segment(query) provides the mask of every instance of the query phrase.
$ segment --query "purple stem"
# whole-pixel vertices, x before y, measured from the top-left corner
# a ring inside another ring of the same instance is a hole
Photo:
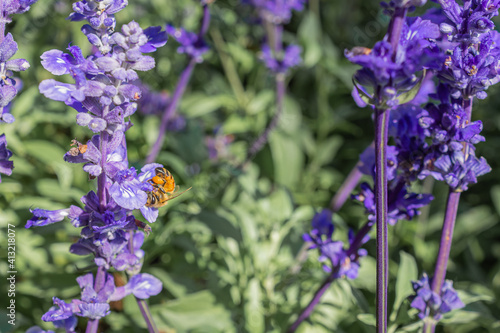
[[[451,247],[454,229],[461,192],[454,190],[450,188],[448,196],[444,220],[439,251],[433,278],[432,281],[432,290],[439,295],[441,295],[441,289],[445,279],[447,266],[449,258]],[[473,99],[471,98],[464,100],[463,106],[467,116],[467,119],[470,123],[472,109]],[[432,320],[428,320],[424,322],[424,327],[423,332],[430,333],[434,333],[436,324],[436,321]],[[465,146],[464,151],[467,156],[468,153],[468,146]]]
[[[208,30],[210,23],[210,12],[207,4],[203,5],[203,13],[202,24],[198,35],[200,39],[201,38],[208,32]]]
[[[310,302],[302,312],[294,323],[290,327],[287,332],[294,332],[304,320],[308,318],[312,312],[314,308],[319,302],[321,298],[326,291],[330,286],[335,279],[335,274],[334,273],[338,272],[339,266],[327,277],[316,292],[313,298]]]
[[[149,308],[148,305],[145,300],[140,299],[136,297],[136,300],[140,310],[146,322],[148,329],[149,333],[157,333],[159,332],[155,324]]]
[[[106,271],[102,266],[99,266],[97,271],[95,280],[94,285],[94,290],[95,290],[97,294],[103,287],[105,283]],[[89,320],[87,324],[86,331],[86,333],[96,333],[98,329],[99,321],[99,319],[95,319],[93,320]]]
[[[249,150],[245,162],[241,164],[244,165],[255,157],[255,156],[263,147],[266,143],[271,132],[278,124],[281,115],[283,110],[283,102],[285,94],[285,77],[281,74],[276,74],[276,107],[277,109],[271,121],[267,127],[261,135],[254,141]]]
[[[152,316],[148,305],[146,301],[135,297],[136,300],[142,315],[147,325],[149,333],[157,333],[159,332],[154,321]],[[130,252],[130,253],[134,253],[134,245],[133,241],[134,237],[134,232],[130,231],[129,233],[129,237],[128,248]]]
[[[387,186],[387,175],[386,171],[387,159],[388,124],[389,122],[390,110],[386,110],[375,108],[375,153],[376,167],[375,190],[376,212],[376,219],[377,231],[376,235],[377,263],[377,270],[376,274],[377,280],[376,296],[377,294],[376,307],[377,333],[385,333],[387,330],[387,298],[388,276],[388,251],[387,220],[388,201]]]
[[[308,305],[304,309],[294,323],[290,327],[287,332],[294,332],[304,320],[308,318],[317,304],[318,304],[322,296],[328,289],[332,283],[336,279],[335,277],[340,270],[341,264],[337,265],[339,266],[334,267],[330,274],[321,285]],[[356,235],[354,239],[346,253],[348,257],[358,251],[362,245],[362,241],[365,237],[370,231],[373,226],[373,221],[368,221],[359,231]]]
[[[285,86],[285,73],[275,73],[276,91],[276,111],[271,121],[264,131],[252,144],[248,152],[245,161],[239,166],[243,166],[253,159],[257,153],[261,150],[268,140],[268,138],[272,130],[277,126],[283,110],[283,102],[286,91]],[[268,31],[267,39],[271,45],[274,56],[278,57],[283,48],[282,42],[283,26],[280,24],[272,24]]]
[[[184,70],[181,75],[173,95],[167,108],[163,114],[160,125],[158,138],[152,147],[146,159],[146,164],[152,163],[156,160],[162,147],[169,119],[171,118],[177,108],[177,106],[184,93],[191,76],[194,68],[197,63],[195,58],[191,58],[188,65]],[[207,4],[203,5],[203,16],[200,30],[198,34],[199,38],[202,38],[208,30],[210,23],[210,12]]]
[[[363,174],[359,170],[359,166],[360,162],[359,161],[351,171],[341,186],[332,199],[330,203],[330,209],[334,212],[339,211],[359,182]]]
[[[387,187],[387,176],[386,172],[387,158],[388,129],[390,113],[390,109],[385,109],[375,108],[375,149],[376,171],[375,188],[376,218],[377,232],[376,237],[377,259],[377,267],[376,278],[377,282],[376,299],[376,333],[387,333],[387,310],[388,268],[389,257],[388,248],[387,223],[388,198]],[[402,30],[405,20],[407,8],[396,8],[389,25],[388,34],[388,40],[392,46],[392,59],[395,60]],[[376,95],[380,96],[380,90],[379,88]]]
[[[174,93],[166,110],[163,114],[160,125],[158,138],[152,147],[150,152],[146,159],[146,164],[153,163],[157,158],[162,146],[166,132],[168,122],[171,117],[175,111],[177,107],[177,105],[184,93],[194,68],[196,64],[196,58],[191,58],[189,63],[182,73],[179,80]]]

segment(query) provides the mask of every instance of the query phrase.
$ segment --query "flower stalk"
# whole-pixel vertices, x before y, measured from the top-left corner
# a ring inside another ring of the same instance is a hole
[[[294,332],[300,325],[303,321],[309,317],[316,306],[320,301],[323,295],[337,278],[344,276],[348,276],[350,278],[357,276],[357,267],[353,270],[353,263],[357,264],[357,259],[361,256],[365,255],[365,251],[360,248],[368,239],[368,234],[371,230],[374,224],[372,221],[368,221],[358,232],[354,237],[349,236],[349,247],[347,250],[339,249],[341,254],[335,264],[330,273],[316,291],[312,299],[307,306],[303,309],[298,317],[290,327],[287,332]],[[318,247],[332,245],[336,243],[338,246],[342,242],[335,242],[331,243],[331,235],[324,241],[319,241],[320,245],[318,243]],[[331,217],[331,212],[326,210],[319,214],[319,216],[326,213],[327,216]],[[328,224],[321,226],[315,225],[321,229],[329,229]],[[333,234],[333,224],[331,231]],[[312,240],[318,241],[318,237],[317,239]]]
[[[376,216],[376,226],[377,230],[376,235],[377,263],[376,278],[377,282],[376,295],[376,329],[377,333],[387,333],[387,309],[388,287],[388,273],[389,257],[387,227],[388,196],[387,185],[387,156],[388,134],[390,112],[390,108],[384,108],[375,107],[375,163],[376,167],[375,190]],[[395,61],[402,30],[405,21],[407,8],[395,8],[389,27],[388,34],[388,40],[392,47],[392,60]],[[377,91],[380,96],[380,88]]]
[[[192,33],[186,32],[182,30],[177,30],[172,27],[167,27],[167,29],[171,28],[168,34],[181,36],[177,40],[181,43],[182,47],[178,49],[179,53],[187,53],[189,56],[189,63],[182,73],[175,89],[174,93],[162,115],[157,139],[151,148],[146,160],[146,164],[153,163],[157,158],[163,144],[169,121],[177,109],[179,103],[183,96],[191,77],[196,64],[202,62],[202,54],[208,50],[204,41],[204,37],[208,31],[210,23],[210,11],[206,2],[202,0],[203,10],[203,14],[199,32],[194,39]]]
[[[195,58],[191,58],[188,65],[184,70],[181,75],[173,95],[167,108],[163,114],[160,125],[159,130],[158,136],[149,153],[146,159],[146,164],[154,162],[157,158],[160,151],[162,147],[166,132],[168,122],[176,110],[177,106],[185,91],[193,72],[195,66],[197,62]]]
[[[450,187],[446,207],[439,250],[436,265],[432,282],[432,291],[439,295],[440,295],[443,284],[445,280],[447,267],[452,243],[453,235],[461,193],[461,190],[455,190]],[[472,97],[463,101],[463,107],[467,117],[467,122],[471,121],[473,99]],[[437,322],[431,318],[427,318],[424,322],[424,327],[423,332],[428,333],[434,333]],[[466,161],[468,156],[469,145],[464,145],[464,151]]]

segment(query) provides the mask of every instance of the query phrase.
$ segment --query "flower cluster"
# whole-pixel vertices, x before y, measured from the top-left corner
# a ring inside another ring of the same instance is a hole
[[[500,5],[499,1],[485,1],[467,0],[463,1],[463,6],[458,5],[455,0],[449,0],[444,3],[442,9],[446,19],[440,25],[441,31],[448,41],[446,52],[448,56],[445,63],[445,68],[439,73],[440,79],[452,88],[452,97],[468,99],[474,96],[483,100],[487,95],[485,91],[488,87],[500,81],[500,73],[498,69],[500,50],[499,44],[500,34],[494,28],[492,17],[497,16]]]
[[[442,315],[455,309],[463,308],[465,306],[452,286],[452,281],[448,280],[445,281],[441,289],[441,294],[439,295],[430,288],[431,282],[425,272],[420,280],[412,282],[415,295],[411,297],[411,306],[419,311],[418,316],[422,319],[430,316],[437,320],[441,319]]]
[[[149,274],[144,273],[133,276],[125,286],[116,287],[112,274],[106,273],[104,285],[100,290],[94,290],[94,278],[92,272],[85,275],[78,277],[77,281],[81,289],[81,299],[74,299],[69,303],[54,297],[53,300],[54,306],[42,316],[42,320],[49,322],[54,322],[55,328],[63,326],[68,327],[73,332],[77,322],[76,316],[85,317],[91,319],[99,319],[106,316],[110,313],[109,301],[118,301],[130,294],[142,299],[147,299],[149,296],[158,294],[162,290],[161,282]]]
[[[290,68],[298,66],[302,61],[301,57],[301,53],[302,49],[297,45],[292,44],[286,47],[286,49],[278,54],[274,54],[269,45],[265,44],[262,47],[262,60],[268,69],[275,73],[286,73]]]
[[[353,93],[359,106],[363,107],[370,104],[380,107],[386,106],[391,108],[406,102],[406,95],[413,89],[418,89],[417,84],[421,81],[416,74],[425,69],[439,69],[442,65],[443,56],[433,39],[440,37],[439,26],[430,21],[419,18],[406,19],[396,51],[388,40],[388,35],[381,41],[377,42],[372,49],[364,47],[356,47],[351,50],[346,50],[345,55],[350,61],[363,67],[355,73],[353,78],[356,83]],[[361,102],[360,94],[365,97],[365,101]],[[379,90],[378,97],[374,94]]]
[[[176,28],[171,25],[166,25],[166,32],[177,41],[181,45],[177,48],[178,53],[185,54],[194,59],[200,64],[203,60],[203,55],[210,50],[204,39],[204,34],[197,34],[193,32],[187,31],[182,28]]]
[[[359,267],[359,258],[367,255],[367,250],[359,248],[370,239],[367,234],[359,234],[355,236],[351,229],[348,235],[349,248],[345,250],[343,241],[333,241],[334,226],[332,222],[332,211],[325,209],[315,215],[312,221],[312,229],[310,233],[303,235],[303,240],[312,244],[308,249],[318,249],[320,253],[319,262],[329,262],[330,265],[324,264],[323,269],[327,272],[332,274],[333,278],[347,277],[351,279],[357,279]]]
[[[27,70],[30,66],[27,60],[23,59],[11,59],[18,52],[18,46],[11,33],[4,34],[6,24],[12,21],[10,16],[16,14],[21,14],[29,10],[31,6],[39,0],[10,0],[3,3],[0,13],[0,25],[2,33],[0,37],[0,76],[3,80],[0,80],[0,123],[11,123],[16,120],[10,113],[11,103],[23,85],[20,80],[13,77],[13,72],[18,72]],[[5,135],[3,133],[0,137],[0,174],[11,175],[13,168],[13,162],[9,160],[12,155],[11,151],[7,149],[7,143]]]
[[[51,99],[64,102],[78,111],[75,121],[81,126],[87,127],[95,134],[85,144],[73,140],[71,149],[64,155],[64,160],[71,163],[83,163],[83,170],[89,174],[89,178],[98,178],[97,192],[91,191],[81,198],[84,207],[71,206],[67,209],[52,211],[37,208],[32,211],[33,217],[27,222],[26,227],[41,226],[62,221],[66,216],[74,227],[81,228],[81,238],[70,247],[70,252],[79,255],[93,255],[98,270],[95,280],[91,272],[77,279],[82,291],[81,298],[68,303],[54,298],[55,307],[47,312],[42,319],[46,321],[61,322],[75,315],[96,320],[109,314],[109,303],[131,294],[140,299],[145,299],[160,292],[162,288],[160,281],[149,274],[140,274],[144,253],[141,249],[145,235],[137,229],[146,225],[131,214],[138,209],[148,222],[155,222],[159,210],[148,205],[148,196],[154,189],[151,179],[156,176],[156,169],[164,166],[154,163],[145,165],[139,173],[128,165],[125,134],[132,124],[128,119],[137,109],[137,102],[141,97],[137,71],[146,71],[154,68],[155,62],[152,56],[144,55],[166,44],[168,34],[159,27],[152,27],[144,30],[134,21],[122,26],[120,31],[115,31],[116,21],[113,15],[127,5],[126,0],[84,1],[73,4],[74,12],[69,16],[72,21],[87,21],[82,30],[95,49],[94,53],[86,58],[78,46],[68,46],[68,54],[58,50],[47,51],[42,56],[42,65],[54,75],[70,75],[75,81],[74,85],[50,79],[41,82],[39,88],[41,93]],[[129,282],[123,287],[115,287],[112,275],[106,272],[110,269],[127,272],[130,277]]]
[[[268,31],[267,40],[262,46],[262,53],[260,57],[263,62],[268,69],[275,74],[286,74],[290,68],[298,66],[302,62],[301,55],[301,47],[292,43],[284,49],[282,43],[282,33],[283,25],[288,23],[291,18],[293,10],[300,11],[304,9],[305,0],[288,0],[284,1],[276,0],[243,0],[243,2],[252,6],[257,10],[260,19],[264,22],[273,26],[272,31]]]
[[[302,11],[307,0],[243,0],[243,2],[251,5],[257,9],[260,13],[261,18],[273,24],[285,24],[289,22],[291,18],[293,10]]]

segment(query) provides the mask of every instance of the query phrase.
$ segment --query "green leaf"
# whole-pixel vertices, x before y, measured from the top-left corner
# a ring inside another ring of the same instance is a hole
[[[304,65],[309,67],[313,66],[319,62],[322,56],[321,36],[322,36],[321,26],[317,16],[313,12],[309,11],[304,17],[298,30],[298,36],[304,46],[304,53],[303,57],[304,61]]]
[[[423,80],[426,74],[426,70],[424,68],[422,75],[422,76],[418,81],[418,82],[413,88],[406,92],[399,95],[398,97],[399,105],[407,103],[413,100],[420,90]]]
[[[275,178],[277,182],[290,188],[292,188],[298,183],[303,168],[304,160],[304,155],[300,148],[293,138],[285,135],[277,131],[273,131],[270,136],[270,140],[269,141],[273,158]]]
[[[265,332],[264,313],[262,305],[262,293],[259,280],[256,278],[252,278],[249,282],[245,294],[246,301],[245,308],[245,326],[248,332]]]
[[[181,103],[181,108],[183,112],[187,117],[192,118],[199,117],[215,111],[221,108],[226,108],[230,110],[235,110],[238,106],[237,102],[234,97],[235,96],[230,95],[222,94],[214,96],[208,96],[201,94],[192,94],[186,97]]]
[[[356,318],[366,325],[375,327],[376,325],[376,320],[374,315],[365,313],[366,314],[358,314]]]
[[[358,84],[358,83],[354,77],[353,76],[352,81],[357,90],[360,97],[366,104],[370,105],[374,105],[375,103],[375,99],[370,95],[364,92],[364,91]]]
[[[191,294],[173,301],[167,302],[166,304],[156,305],[151,307],[153,314],[158,314],[165,323],[174,328],[181,331],[185,331],[197,329],[203,329],[207,332],[218,332],[230,328],[232,325],[229,312],[220,305],[216,304],[216,298],[208,291],[202,291],[197,293]]]
[[[395,294],[396,292],[395,302],[394,300],[393,309],[390,318],[391,321],[395,321],[397,313],[400,306],[404,300],[413,293],[413,289],[410,281],[414,281],[418,279],[418,270],[416,262],[414,258],[409,254],[403,251],[400,251],[400,263],[397,276]]]

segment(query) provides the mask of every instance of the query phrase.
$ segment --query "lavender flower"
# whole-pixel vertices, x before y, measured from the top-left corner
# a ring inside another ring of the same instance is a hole
[[[155,66],[154,58],[143,53],[152,52],[166,43],[166,32],[159,27],[153,27],[144,30],[134,21],[122,26],[120,32],[115,31],[116,21],[113,15],[127,5],[126,0],[84,1],[73,4],[74,13],[69,16],[72,21],[87,20],[82,30],[89,40],[98,50],[86,58],[78,46],[68,46],[69,54],[58,50],[47,51],[42,56],[42,65],[54,75],[71,75],[75,83],[64,83],[51,79],[40,82],[40,92],[50,99],[64,102],[78,111],[76,118],[76,123],[91,130],[95,135],[84,144],[73,139],[71,148],[64,156],[65,161],[72,163],[83,163],[83,169],[92,178],[97,177],[97,192],[91,191],[81,198],[83,209],[76,206],[56,211],[49,211],[38,208],[32,211],[34,215],[25,227],[41,226],[62,221],[66,216],[76,228],[81,228],[81,238],[70,247],[70,252],[79,255],[93,255],[95,263],[98,267],[96,278],[90,273],[76,279],[82,290],[81,298],[68,303],[54,298],[56,307],[45,314],[42,319],[48,321],[66,320],[74,315],[89,318],[87,332],[96,332],[98,320],[110,313],[109,302],[118,300],[133,293],[144,310],[142,300],[161,292],[162,286],[159,280],[148,274],[140,274],[144,252],[140,248],[144,241],[144,234],[136,229],[144,224],[132,215],[133,210],[140,210],[148,222],[154,222],[158,216],[158,209],[147,206],[148,193],[154,189],[149,181],[155,175],[154,170],[161,164],[149,164],[142,168],[141,173],[128,166],[125,133],[132,125],[128,119],[137,109],[137,101],[141,96],[141,89],[136,85],[137,71],[147,71]],[[125,287],[115,287],[113,277],[106,271],[111,268],[128,273],[131,278]],[[148,326],[154,326],[146,309],[144,313]]]
[[[171,25],[166,25],[166,32],[176,40],[180,45],[177,50],[179,53],[188,55],[199,63],[203,62],[203,55],[210,50],[203,37],[198,34],[191,32],[187,31],[182,28],[176,28]]]
[[[291,18],[293,10],[302,11],[307,0],[243,0],[243,2],[251,5],[257,9],[261,13],[261,17],[267,21],[274,24],[285,24],[289,22]]]
[[[372,50],[364,47],[356,47],[351,50],[346,50],[345,55],[350,61],[363,67],[362,69],[357,71],[353,78],[357,84],[354,88],[353,94],[357,97],[361,94],[369,99],[369,103],[381,107],[385,105],[389,107],[397,106],[402,98],[402,94],[414,88],[419,81],[416,73],[424,69],[439,69],[442,65],[441,59],[444,59],[432,39],[440,37],[439,27],[430,21],[419,18],[407,20],[402,29],[401,37],[397,45],[397,52],[387,40],[388,36],[382,41],[376,43]],[[380,89],[379,97],[372,95],[368,90],[374,91]],[[366,102],[359,105],[364,107]]]
[[[411,297],[411,306],[419,311],[418,315],[420,319],[431,316],[436,320],[441,319],[442,315],[456,309],[462,308],[465,306],[452,286],[452,281],[446,280],[441,289],[441,293],[439,295],[431,289],[428,276],[424,273],[422,277],[419,281],[412,282],[415,295]]]
[[[330,265],[323,265],[324,272],[331,273],[333,278],[339,278],[345,276],[351,279],[355,279],[358,275],[359,265],[359,258],[367,255],[366,249],[352,248],[355,240],[354,234],[351,229],[349,233],[349,249],[344,249],[344,245],[342,241],[333,241],[334,226],[331,221],[332,215],[330,210],[325,209],[315,215],[312,221],[312,231],[308,234],[303,235],[303,240],[312,244],[308,249],[318,249],[320,252],[319,262],[329,262]],[[360,243],[355,245],[360,246],[369,240],[369,235],[364,235]]]
[[[5,25],[13,20],[9,16],[16,14],[20,14],[25,12],[38,0],[6,0],[3,4],[0,11],[0,76],[3,80],[0,80],[0,123],[12,123],[16,119],[9,113],[12,101],[22,86],[21,81],[13,77],[13,72],[25,71],[30,66],[27,60],[23,59],[10,59],[18,52],[18,46],[10,32],[5,35]],[[5,135],[1,133],[0,138],[0,173],[11,176],[13,168],[13,162],[8,160],[12,155],[11,151],[7,149],[7,143]]]
[[[288,46],[281,54],[275,55],[267,44],[262,45],[262,60],[265,64],[268,69],[275,73],[280,73],[284,74],[291,68],[298,66],[302,61],[300,54],[302,50],[298,45],[293,44]]]

